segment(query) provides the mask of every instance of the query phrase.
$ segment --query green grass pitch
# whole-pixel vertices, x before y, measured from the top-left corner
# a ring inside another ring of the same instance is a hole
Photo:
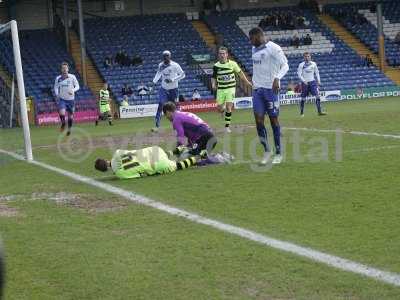
[[[305,117],[300,119],[297,106],[285,106],[281,108],[282,137],[285,148],[285,161],[281,165],[261,170],[256,162],[261,156],[261,147],[258,142],[251,111],[245,110],[233,112],[233,133],[227,137],[223,132],[223,121],[218,113],[199,114],[216,130],[219,141],[217,149],[228,151],[236,156],[235,164],[195,168],[168,175],[121,181],[93,170],[93,162],[98,157],[110,157],[116,148],[132,148],[157,143],[165,147],[172,147],[174,139],[169,121],[162,119],[163,131],[159,134],[150,134],[153,118],[117,120],[112,128],[105,122],[96,127],[92,124],[77,124],[70,138],[60,136],[57,126],[31,128],[34,156],[36,160],[102,181],[204,216],[345,258],[391,272],[400,273],[400,138],[351,134],[350,131],[400,135],[400,98],[383,99],[325,104],[328,116],[318,117],[314,106],[306,104]],[[400,299],[400,288],[269,248],[150,208],[128,202],[124,199],[37,167],[0,154],[0,233],[6,249],[7,267],[6,299]],[[23,148],[21,129],[0,130],[0,149],[21,152]],[[318,129],[315,131],[297,130],[293,128]]]

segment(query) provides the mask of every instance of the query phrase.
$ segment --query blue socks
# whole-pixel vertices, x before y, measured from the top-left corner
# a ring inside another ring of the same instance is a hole
[[[300,102],[300,106],[301,116],[304,112],[304,110],[305,100],[302,99]]]
[[[266,152],[270,152],[270,149],[268,144],[267,135],[267,131],[264,124],[256,124],[257,132],[258,135],[260,140],[260,143],[263,145],[265,153]]]
[[[321,107],[320,98],[317,98],[316,100],[316,104],[318,113],[321,113]]]
[[[280,129],[280,125],[272,125],[271,123],[272,131],[273,129],[274,140],[276,152],[277,155],[281,154],[281,146],[280,135],[281,137]]]

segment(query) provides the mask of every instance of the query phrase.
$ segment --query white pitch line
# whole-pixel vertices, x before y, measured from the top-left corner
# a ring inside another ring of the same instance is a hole
[[[338,269],[366,276],[385,283],[400,287],[400,274],[381,270],[376,268],[322,252],[306,247],[300,246],[293,243],[272,238],[268,236],[247,229],[232,225],[198,215],[151,199],[123,189],[113,186],[109,184],[100,182],[90,178],[37,161],[32,161],[31,164],[35,165],[62,175],[72,179],[101,189],[107,192],[123,197],[132,202],[148,206],[175,216],[182,217],[196,223],[206,225],[211,227],[267,246],[276,249],[309,259]],[[0,149],[0,153],[6,154],[15,158],[15,159],[25,161],[25,158],[17,154]]]
[[[387,134],[383,134],[370,132],[354,131],[350,131],[339,129],[336,130],[332,129],[327,129],[307,128],[286,127],[283,127],[284,130],[290,130],[311,131],[315,132],[332,133],[341,133],[354,135],[363,136],[373,136],[387,138],[400,139],[400,135]]]

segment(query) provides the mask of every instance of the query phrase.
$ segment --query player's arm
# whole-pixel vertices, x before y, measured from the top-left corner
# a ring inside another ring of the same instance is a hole
[[[280,66],[280,69],[274,80],[273,85],[272,87],[275,93],[278,93],[280,86],[279,81],[285,76],[289,69],[288,61],[283,51],[280,47],[276,45],[276,48],[272,51],[273,56],[277,61]]]
[[[314,70],[317,81],[318,86],[319,85],[321,84],[319,70],[317,66],[317,64],[315,64],[315,66]]]
[[[58,76],[55,80],[54,87],[54,93],[56,97],[57,101],[59,98],[59,87]]]
[[[180,65],[178,63],[176,66],[176,71],[177,75],[176,77],[171,80],[173,81],[178,81],[184,79],[186,75],[185,74]]]
[[[175,129],[177,137],[177,146],[179,146],[184,145],[186,141],[186,136],[185,138],[183,126],[181,121],[175,119],[173,123],[173,128]]]
[[[302,74],[303,72],[303,65],[305,64],[301,63],[300,63],[298,67],[297,73],[298,77],[301,81],[301,82],[306,83],[305,79]]]
[[[159,66],[156,74],[155,75],[154,79],[153,80],[153,84],[156,84],[159,80],[160,79],[162,74],[160,66]]]
[[[248,79],[245,74],[237,63],[235,61],[234,65],[234,69],[233,69],[235,73],[239,75],[240,79],[244,81],[245,83],[251,87],[252,87],[252,84]]]
[[[73,92],[76,93],[80,88],[79,83],[75,76],[73,76],[73,86],[74,84]]]
[[[213,73],[211,78],[212,90],[215,91],[216,91],[217,87],[217,78],[218,68],[214,65],[213,69]]]

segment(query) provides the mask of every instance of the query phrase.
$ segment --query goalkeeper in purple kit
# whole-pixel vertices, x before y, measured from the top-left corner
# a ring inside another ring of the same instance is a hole
[[[177,147],[173,152],[174,155],[179,155],[188,146],[188,155],[199,155],[202,157],[206,157],[215,147],[217,143],[217,140],[208,124],[193,113],[178,111],[174,103],[168,102],[163,107],[163,114],[171,121],[177,136]]]

